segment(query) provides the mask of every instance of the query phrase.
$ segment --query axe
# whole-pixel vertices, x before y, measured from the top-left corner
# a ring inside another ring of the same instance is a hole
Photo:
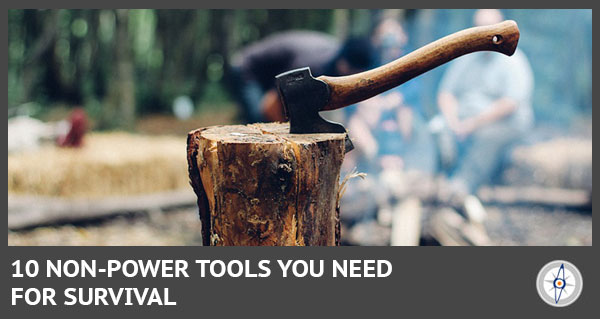
[[[510,56],[515,52],[519,38],[519,30],[515,21],[508,20],[497,24],[470,28],[454,33],[429,44],[385,65],[363,72],[351,75],[338,77],[326,76],[313,77],[308,67],[296,69],[277,75],[276,80],[279,96],[284,107],[286,115],[290,122],[290,133],[297,134],[320,133],[347,133],[345,128],[340,124],[323,119],[319,114],[320,111],[335,110],[365,100],[395,87],[432,69],[463,55],[478,51],[495,51]],[[346,134],[345,152],[353,149],[352,143]]]

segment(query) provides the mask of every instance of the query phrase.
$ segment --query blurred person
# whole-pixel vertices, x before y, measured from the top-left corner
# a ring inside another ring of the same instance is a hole
[[[302,67],[310,67],[313,76],[327,75],[334,76],[353,74],[364,70],[372,64],[370,45],[368,39],[358,38],[349,38],[343,44],[336,38],[328,34],[312,31],[287,31],[274,34],[250,45],[234,55],[233,61],[229,73],[229,86],[242,110],[244,122],[285,121],[284,114],[275,86],[275,76],[286,71]]]
[[[456,232],[450,236],[440,235],[449,238],[460,238],[470,244],[489,244],[482,222],[486,215],[485,210],[477,198],[473,195],[482,184],[491,182],[499,169],[508,149],[524,137],[533,124],[533,113],[531,103],[533,84],[533,77],[530,65],[523,52],[518,48],[511,58],[494,52],[477,52],[459,58],[450,64],[441,81],[437,99],[444,125],[440,140],[440,153],[448,178],[448,183],[445,188],[451,205],[459,209],[468,218],[463,225],[459,214],[447,211],[440,215],[433,227],[435,232],[441,233]],[[498,9],[477,10],[474,16],[474,26],[482,26],[503,22],[503,15]]]
[[[83,146],[84,137],[88,129],[88,120],[86,112],[81,108],[75,108],[66,120],[62,121],[64,128],[63,132],[59,132],[57,139],[57,145],[63,147],[73,147],[75,148]]]
[[[523,52],[517,49],[513,56],[509,57],[492,52],[478,52],[464,56],[451,63],[441,81],[438,97],[438,104],[457,151],[454,167],[450,170],[449,177],[456,191],[467,194],[473,194],[481,184],[491,181],[509,147],[520,140],[533,125],[533,114],[531,102],[533,86],[533,74],[529,63]],[[504,19],[499,10],[486,9],[476,11],[474,18],[475,25],[480,26],[498,23]]]
[[[357,156],[362,156],[362,159],[356,159],[358,167],[363,170],[378,170],[394,169],[415,170],[432,174],[436,171],[435,148],[434,141],[426,125],[424,110],[419,100],[419,93],[421,89],[420,79],[416,78],[402,85],[368,100],[360,103],[355,107],[347,108],[349,115],[348,127],[356,136]],[[382,65],[397,59],[404,54],[408,38],[401,25],[396,19],[386,18],[373,31],[372,41],[377,59],[376,66]],[[361,160],[366,165],[361,165]]]
[[[389,222],[390,216],[382,217],[382,214],[390,212],[390,207],[399,200],[408,195],[406,183],[424,178],[430,178],[435,172],[437,163],[435,142],[426,125],[425,115],[419,100],[419,93],[421,89],[421,81],[417,78],[398,87],[345,109],[349,118],[347,127],[352,136],[356,150],[347,154],[344,165],[346,170],[353,167],[372,176],[364,180],[350,183],[347,192],[353,196],[342,197],[342,218],[349,223],[357,222],[367,223],[376,218],[385,224]],[[371,37],[377,66],[396,60],[404,54],[408,37],[400,23],[396,19],[386,18],[377,25]],[[419,178],[410,178],[405,174],[410,171],[412,175],[419,175]],[[364,209],[367,202],[371,207]]]

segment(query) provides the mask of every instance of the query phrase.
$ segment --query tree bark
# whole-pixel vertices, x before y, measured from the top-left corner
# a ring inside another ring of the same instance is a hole
[[[209,127],[190,132],[188,136],[188,164],[190,180],[198,199],[199,212],[202,225],[204,245],[262,245],[295,246],[324,245],[333,246],[339,244],[339,223],[338,194],[340,170],[344,155],[344,134],[288,134],[289,128],[287,123],[262,124]]]

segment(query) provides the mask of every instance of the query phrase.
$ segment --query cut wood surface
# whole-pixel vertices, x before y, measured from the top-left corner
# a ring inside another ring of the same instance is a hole
[[[286,122],[248,125],[220,126],[198,129],[188,134],[188,165],[190,180],[198,199],[199,211],[203,226],[203,245],[279,245],[283,246],[326,245],[339,245],[339,215],[336,209],[340,170],[344,155],[344,134],[289,134],[289,126]]]

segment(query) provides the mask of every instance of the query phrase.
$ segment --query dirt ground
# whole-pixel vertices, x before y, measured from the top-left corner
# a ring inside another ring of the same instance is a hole
[[[196,210],[191,208],[162,212],[156,212],[111,218],[100,221],[91,222],[74,225],[70,224],[58,226],[39,227],[28,230],[14,232],[8,231],[8,245],[30,245],[87,246],[91,245],[108,246],[165,246],[188,245],[202,245],[201,226]]]
[[[540,207],[520,208],[505,208],[487,207],[488,218],[484,225],[495,245],[523,245],[546,246],[567,246],[592,245],[592,212],[582,212],[570,211],[558,208],[544,208]]]
[[[53,227],[42,227],[29,230],[8,233],[8,245],[137,245],[141,246],[202,245],[200,222],[195,207],[164,212],[157,212],[107,219],[103,221],[76,225],[65,225]],[[486,229],[494,244],[507,246],[518,245],[549,246],[582,245],[592,245],[592,212],[578,212],[555,208],[529,207],[516,207],[504,208],[487,206],[488,218],[485,223]],[[383,227],[376,230],[384,237],[379,241],[371,245],[387,245],[386,237],[390,233]],[[433,212],[431,209],[425,211],[423,224],[424,228],[423,236],[427,238],[427,220]],[[434,244],[426,239],[427,244]]]

